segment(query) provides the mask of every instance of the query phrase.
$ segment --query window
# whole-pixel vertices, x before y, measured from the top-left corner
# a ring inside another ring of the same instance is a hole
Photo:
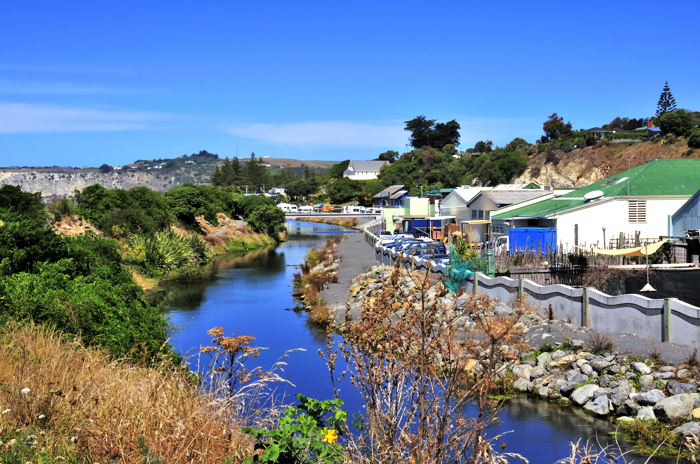
[[[477,219],[477,210],[472,210],[471,212],[472,214],[472,218],[471,216],[472,220],[473,220]]]
[[[628,200],[628,215],[630,224],[647,223],[646,206],[646,201],[640,200]]]
[[[490,211],[486,210],[488,211],[485,211],[485,219],[488,220],[490,219]]]
[[[503,233],[503,226],[499,225],[494,225],[493,228],[493,234],[496,235],[502,235]]]
[[[484,210],[479,210],[478,213],[478,218],[479,220],[483,220],[484,218]]]

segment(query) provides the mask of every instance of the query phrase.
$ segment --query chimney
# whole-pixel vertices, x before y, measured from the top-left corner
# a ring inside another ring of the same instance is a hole
[[[647,124],[647,128],[651,128],[653,127],[653,123],[652,121],[648,121]]]

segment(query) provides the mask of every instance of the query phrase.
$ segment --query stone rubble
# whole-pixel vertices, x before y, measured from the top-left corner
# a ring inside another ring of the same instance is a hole
[[[615,353],[596,354],[586,351],[586,342],[580,339],[572,339],[557,346],[548,345],[548,327],[555,324],[562,325],[585,338],[589,328],[577,328],[567,322],[543,320],[541,316],[532,314],[521,319],[522,326],[535,336],[529,340],[534,349],[543,349],[520,354],[520,359],[501,372],[511,377],[515,391],[553,401],[563,405],[573,403],[583,408],[586,412],[599,416],[615,415],[621,421],[637,419],[655,419],[666,422],[689,421],[700,418],[699,375],[693,366],[665,366],[651,360],[630,359]],[[364,274],[357,277],[351,290],[353,297],[347,302],[352,317],[359,317],[364,300],[382,291],[384,282],[388,282],[394,268],[377,264]],[[470,296],[448,293],[444,296],[432,289],[427,292],[430,300],[447,305],[458,312],[467,309]],[[409,298],[415,285],[406,271],[402,271],[402,292],[394,298]],[[700,422],[689,422],[673,431],[682,434],[700,434]],[[495,303],[491,309],[494,315],[513,315],[514,309],[502,303]],[[474,324],[466,313],[456,322],[466,328],[474,328]]]

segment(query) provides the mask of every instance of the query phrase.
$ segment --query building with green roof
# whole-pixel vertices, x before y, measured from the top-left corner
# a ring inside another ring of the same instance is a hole
[[[581,188],[520,207],[510,207],[508,211],[494,210],[491,215],[493,230],[508,235],[508,228],[527,227],[557,227],[558,242],[566,247],[574,245],[603,247],[604,240],[609,243],[610,239],[617,239],[621,233],[632,237],[639,231],[641,239],[669,235],[669,217],[700,189],[700,159],[665,159],[654,160]]]

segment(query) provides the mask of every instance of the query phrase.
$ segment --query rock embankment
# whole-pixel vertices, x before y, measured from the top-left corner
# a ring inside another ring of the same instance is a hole
[[[533,312],[521,316],[514,329],[526,332],[532,351],[523,352],[513,361],[505,361],[499,372],[502,377],[510,377],[517,392],[566,405],[579,406],[592,415],[617,417],[621,421],[640,419],[654,419],[668,423],[688,422],[673,430],[678,433],[700,436],[700,409],[700,362],[691,354],[686,357],[686,364],[670,365],[652,358],[603,351],[596,347],[601,342],[601,333],[585,328],[577,328],[565,321],[547,320]],[[429,301],[465,313],[454,322],[467,329],[475,329],[470,311],[476,298],[490,302],[486,305],[487,317],[514,315],[524,309],[476,296],[442,292],[438,283],[426,292]],[[382,293],[395,268],[379,265],[354,279],[347,305],[349,317],[356,320],[360,317],[364,304]],[[416,280],[405,270],[401,270],[399,290],[392,295],[395,301],[411,301],[416,299]],[[581,338],[567,338],[562,342],[549,335],[550,331],[559,332],[565,330]]]

